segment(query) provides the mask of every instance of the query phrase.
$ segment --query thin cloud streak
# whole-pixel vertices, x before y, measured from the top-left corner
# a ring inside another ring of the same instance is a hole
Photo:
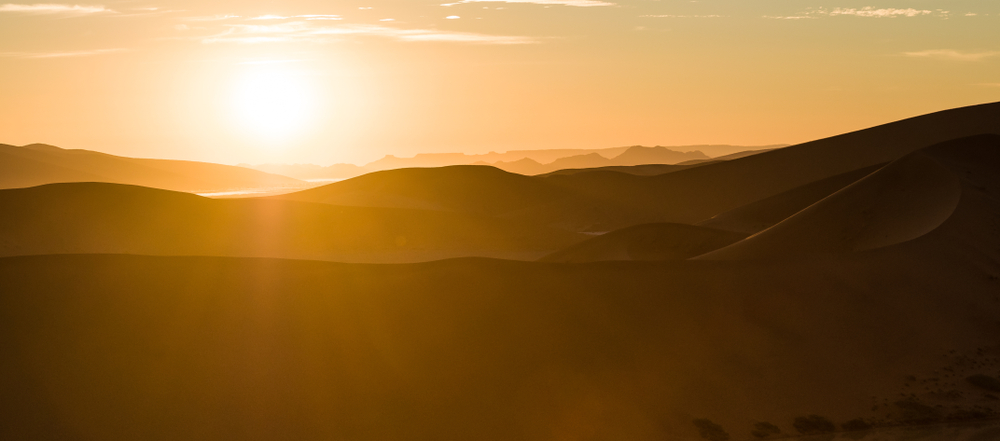
[[[580,7],[597,7],[616,6],[616,4],[608,2],[596,0],[462,0],[452,3],[441,4],[441,6],[451,6],[463,4],[480,3],[518,3],[544,5],[554,5]]]
[[[940,49],[938,50],[929,50],[913,52],[906,52],[902,54],[909,57],[922,58],[956,61],[979,61],[993,57],[1000,56],[1000,52],[995,51],[967,53],[949,49]]]
[[[643,15],[639,17],[654,18],[720,18],[725,16],[719,15],[678,15],[663,14],[659,15]]]
[[[84,15],[104,13],[116,13],[118,12],[100,5],[87,6],[63,4],[4,4],[0,6],[0,12],[35,14],[57,14]]]
[[[401,41],[424,42],[447,42],[489,44],[527,44],[538,43],[535,39],[519,36],[500,36],[474,33],[421,29],[402,29],[384,26],[370,25],[346,25],[319,27],[303,22],[292,22],[273,25],[254,25],[240,24],[228,25],[229,29],[224,33],[201,39],[204,44],[223,43],[239,43],[244,44],[294,42],[324,42],[336,37],[359,36],[367,36],[389,38]]]
[[[835,8],[831,10],[824,8],[810,8],[806,11],[796,15],[782,16],[763,16],[763,18],[772,19],[792,20],[811,19],[822,17],[828,17],[849,16],[865,18],[908,18],[924,16],[934,16],[947,17],[950,11],[940,10],[920,10],[912,8],[900,9],[902,8],[877,8],[870,6],[859,8]]]
[[[76,57],[83,57],[101,55],[116,53],[127,52],[129,49],[119,48],[114,48],[112,49],[101,49],[85,51],[58,52],[40,53],[25,53],[21,52],[9,53],[0,53],[2,57],[29,59],[73,58]]]
[[[919,10],[911,8],[904,9],[884,8],[878,9],[869,6],[860,9],[854,8],[837,8],[825,14],[827,15],[834,16],[844,15],[851,16],[875,18],[898,17],[914,17],[922,15],[928,15],[933,14],[933,11],[927,10]]]

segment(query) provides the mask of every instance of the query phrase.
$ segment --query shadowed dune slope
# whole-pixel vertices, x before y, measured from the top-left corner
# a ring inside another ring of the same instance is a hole
[[[750,234],[757,233],[776,224],[818,201],[851,184],[881,168],[884,164],[878,164],[831,177],[807,184],[717,215],[707,220],[698,223],[696,225]]]
[[[162,255],[199,255],[277,257],[363,262],[390,262],[421,261],[460,256],[489,256],[531,259],[584,239],[577,234],[457,213],[383,208],[347,207],[273,200],[215,200],[184,193],[115,184],[75,183],[49,185],[25,189],[0,190],[0,256],[65,253],[120,253]]]
[[[937,112],[854,132],[727,161],[714,163],[654,176],[629,176],[622,173],[593,172],[532,178],[507,174],[484,167],[448,167],[437,169],[408,169],[376,173],[281,197],[285,199],[339,204],[442,209],[536,220],[550,225],[579,230],[608,231],[645,223],[663,222],[694,223],[812,182],[895,160],[919,149],[951,139],[987,133],[1000,134],[1000,102]]]
[[[260,188],[305,185],[302,181],[246,168],[210,163],[187,161],[131,158],[84,150],[69,150],[42,144],[34,144],[21,147],[0,144],[0,188],[20,188],[60,182],[104,182],[137,185],[180,191],[203,192],[250,188]]]
[[[915,239],[936,229],[952,216],[963,195],[961,177],[969,171],[945,162],[939,158],[959,153],[969,160],[983,161],[979,166],[1000,170],[1000,135],[982,135],[946,142],[905,156],[799,212],[774,226],[745,240],[699,257],[712,260],[767,258],[784,258],[810,254],[847,253],[883,247]]]
[[[639,225],[607,233],[593,238],[548,255],[538,260],[544,262],[561,262],[572,263],[606,261],[651,261],[682,260],[697,256],[726,246],[745,238],[747,234],[681,224],[661,223]]]
[[[660,221],[687,223],[695,223],[724,212],[815,181],[862,168],[892,161],[922,148],[952,139],[982,134],[1000,134],[1000,102],[947,110],[903,120],[867,129],[736,159],[647,178],[618,188],[596,188],[588,196],[611,200],[617,198],[620,203],[633,207],[649,206]]]

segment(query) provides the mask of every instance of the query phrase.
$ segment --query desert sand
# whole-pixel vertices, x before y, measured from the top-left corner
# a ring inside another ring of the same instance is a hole
[[[768,439],[991,440],[1000,433],[1000,102],[945,111],[800,145],[651,176],[604,170],[537,176],[521,176],[481,165],[383,171],[289,195],[241,200],[213,200],[188,194],[116,184],[63,184],[1,191],[0,332],[4,356],[0,360],[0,438],[50,440],[186,439],[309,440],[745,440]],[[519,253],[522,261],[480,257],[395,259],[395,264],[344,263],[350,257],[396,249],[400,235],[416,248],[437,253]]]

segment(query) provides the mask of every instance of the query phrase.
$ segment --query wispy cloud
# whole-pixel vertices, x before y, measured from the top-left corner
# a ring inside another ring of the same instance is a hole
[[[658,18],[719,18],[725,16],[719,15],[679,15],[663,14],[658,15],[643,15],[639,17]]]
[[[113,10],[100,5],[81,5],[59,4],[2,4],[0,7],[0,12],[15,13],[38,14],[84,15],[106,13],[117,13]]]
[[[57,52],[33,53],[18,52],[4,53],[0,53],[0,56],[12,58],[35,59],[64,58],[83,57],[125,52],[129,49],[119,48],[114,48],[112,49],[102,49],[83,51]]]
[[[318,26],[301,21],[270,25],[230,24],[225,32],[202,39],[202,43],[240,43],[244,44],[290,42],[299,41],[324,42],[332,38],[354,36],[367,36],[388,38],[401,41],[420,42],[446,42],[488,44],[525,44],[538,43],[534,38],[518,36],[503,36],[464,32],[460,32],[425,29],[405,29],[374,25],[354,25]]]
[[[251,20],[282,20],[295,19],[318,20],[340,20],[343,18],[339,15],[321,14],[312,14],[310,15],[282,16],[276,15],[266,15],[248,18]]]
[[[763,18],[773,19],[788,20],[816,19],[816,16],[802,15],[795,15],[791,16],[764,16]]]
[[[835,16],[840,16],[838,15],[877,18],[902,17],[914,17],[924,15],[931,15],[935,11],[927,10],[919,10],[911,8],[904,9],[888,8],[876,8],[868,6],[863,8],[836,8],[826,13],[826,15]]]
[[[951,12],[943,10],[931,10],[908,8],[878,8],[870,6],[859,8],[836,8],[832,9],[820,8],[810,8],[805,11],[794,15],[780,16],[765,16],[762,18],[790,20],[812,19],[823,17],[849,16],[867,18],[891,18],[929,16],[933,16],[948,17]]]
[[[911,57],[945,60],[958,61],[978,61],[993,57],[1000,56],[1000,52],[995,51],[981,52],[964,52],[948,49],[940,49],[936,50],[928,50],[913,52],[906,52],[902,54]]]
[[[581,7],[593,7],[616,6],[616,4],[608,2],[596,0],[461,0],[457,2],[443,4],[440,6],[452,6],[461,4],[480,3],[523,3],[543,5],[555,5]]]

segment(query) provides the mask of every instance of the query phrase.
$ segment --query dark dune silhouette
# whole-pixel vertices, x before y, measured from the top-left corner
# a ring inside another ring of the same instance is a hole
[[[190,194],[124,185],[95,183],[71,183],[0,191],[0,256],[79,253],[116,253],[162,255],[195,255],[273,257],[361,262],[414,262],[461,256],[485,256],[521,259],[533,259],[583,239],[581,235],[559,230],[459,213],[404,209],[349,207],[264,199],[213,200]]]
[[[171,190],[193,192],[206,192],[265,187],[303,187],[305,183],[295,179],[240,167],[203,162],[132,158],[116,156],[87,150],[70,150],[42,144],[33,144],[21,147],[0,144],[0,188],[20,188],[60,182],[105,182],[138,185]]]
[[[829,237],[828,226],[806,215],[843,204],[850,212],[836,219],[853,223],[855,207],[883,207],[871,202],[894,200],[846,243],[865,251],[799,256],[787,259],[562,264],[457,258],[420,264],[364,265],[264,259],[85,255],[0,258],[0,327],[6,357],[0,359],[5,439],[390,439],[568,439],[697,440],[706,428],[735,440],[751,439],[757,423],[766,422],[786,434],[871,425],[930,424],[995,418],[1000,407],[984,388],[1000,366],[996,325],[1000,312],[1000,146],[995,135],[950,141],[905,157],[790,218],[796,229],[815,228],[816,237]],[[900,225],[904,234],[884,239],[878,227]],[[933,430],[922,439],[949,440],[954,431]]]
[[[576,244],[543,257],[538,261],[547,262],[563,262],[570,263],[631,260],[638,261],[651,261],[682,260],[701,255],[726,246],[746,238],[746,234],[682,224],[660,223],[639,225],[610,232]]]

